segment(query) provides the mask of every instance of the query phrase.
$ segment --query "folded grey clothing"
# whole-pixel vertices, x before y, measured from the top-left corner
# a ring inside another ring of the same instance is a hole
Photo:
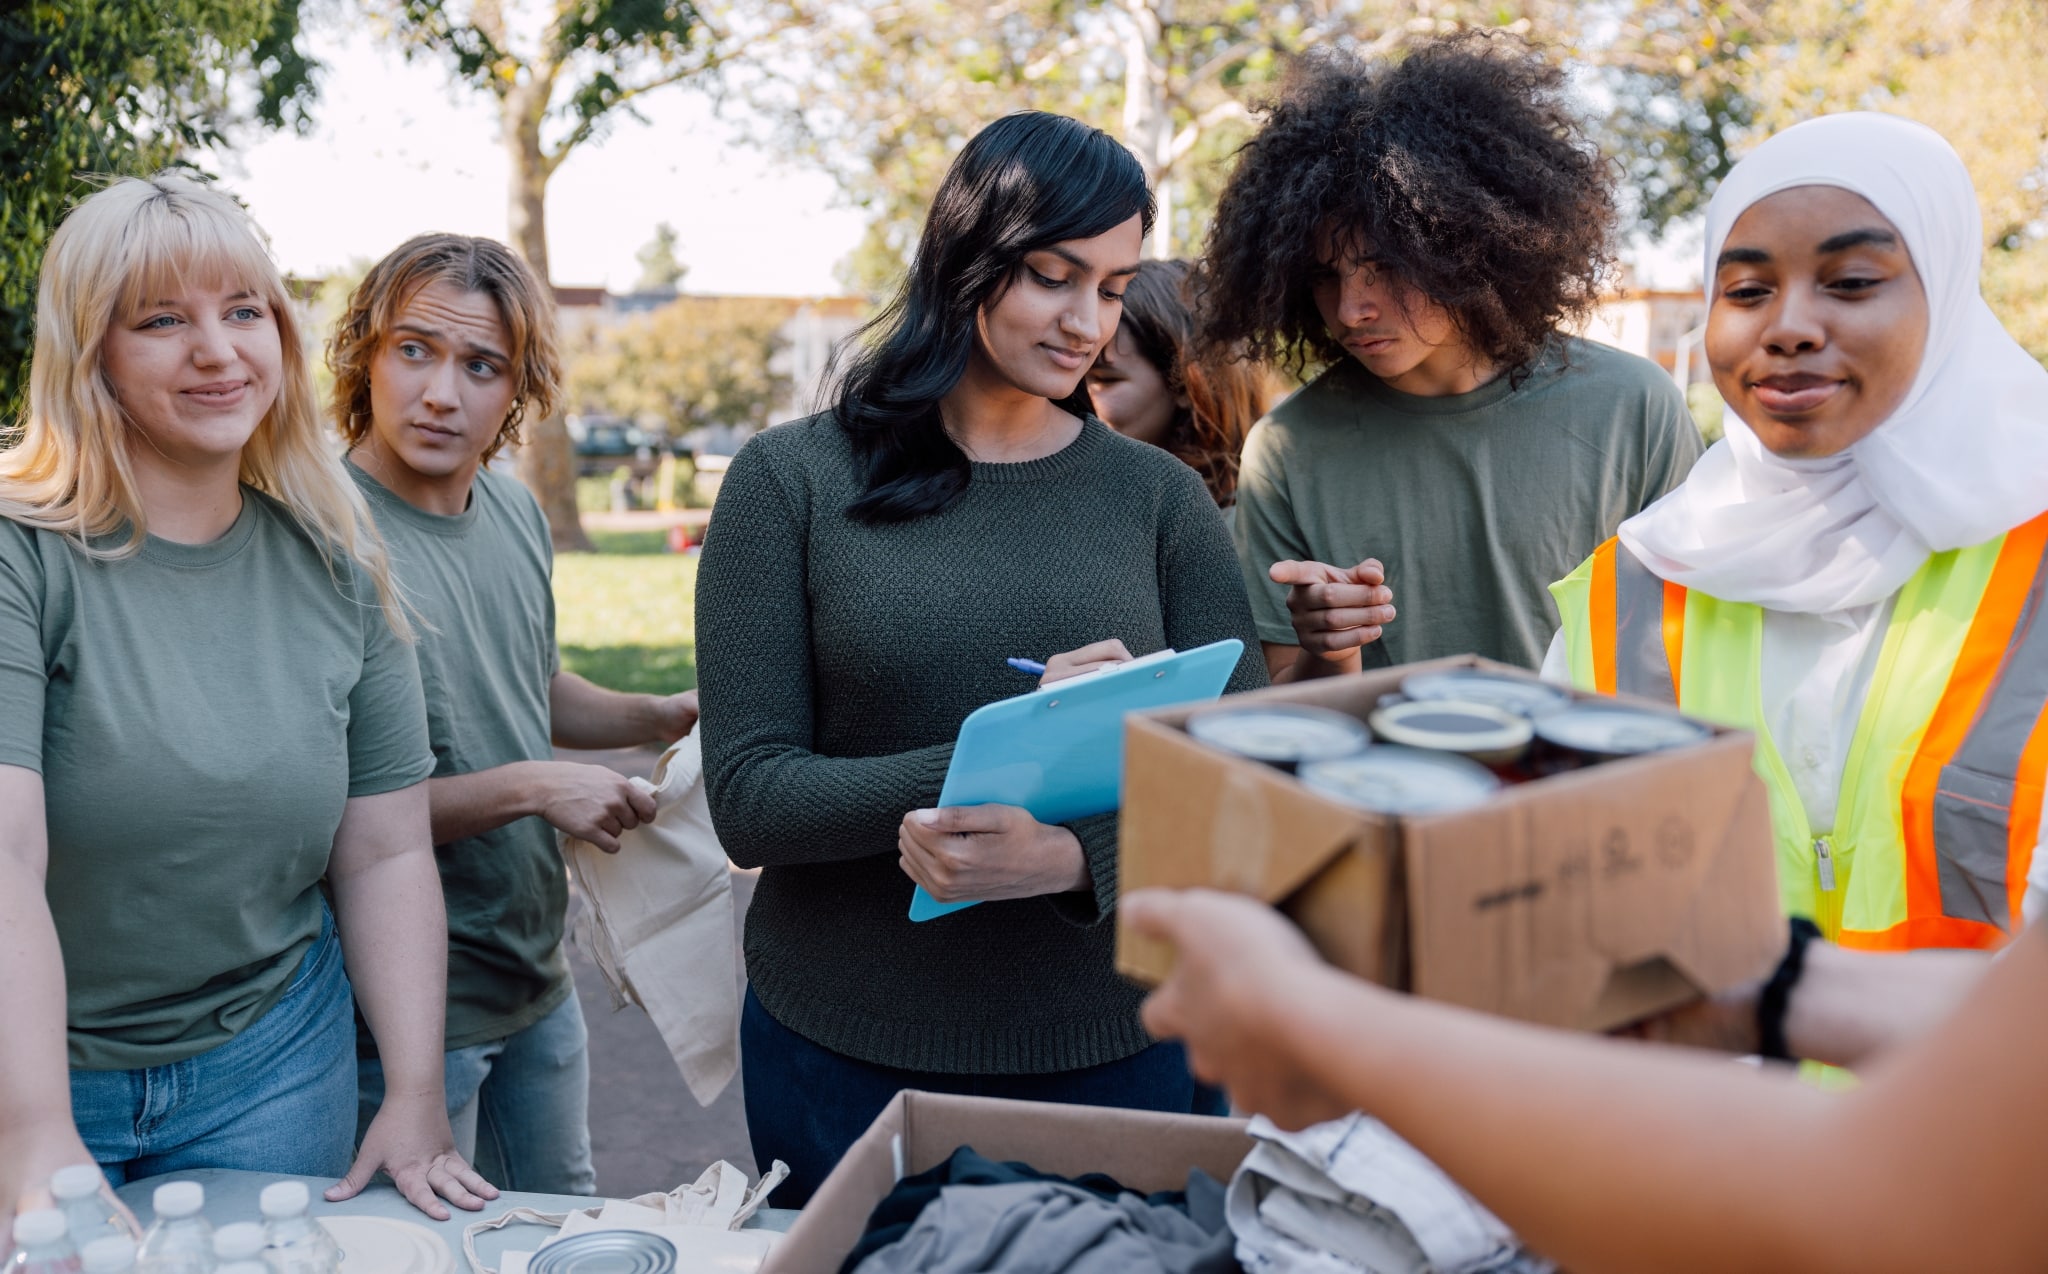
[[[1062,1182],[1038,1181],[1007,1184],[947,1186],[924,1208],[902,1239],[871,1254],[857,1268],[856,1274],[1237,1274],[1233,1235],[1223,1224],[1212,1199],[1207,1207],[1197,1206],[1192,1180],[1188,1213],[1126,1193],[1112,1199]],[[1208,1230],[1190,1216],[1205,1214],[1216,1226]]]
[[[1357,1114],[1289,1134],[1260,1117],[1248,1129],[1259,1142],[1229,1186],[1227,1217],[1237,1240],[1237,1255],[1248,1274],[1549,1274],[1551,1263],[1523,1249],[1516,1235],[1425,1157],[1379,1122]]]

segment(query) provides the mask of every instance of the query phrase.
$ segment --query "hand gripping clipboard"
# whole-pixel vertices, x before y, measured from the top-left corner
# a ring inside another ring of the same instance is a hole
[[[1242,640],[1227,639],[1183,653],[1163,652],[987,705],[970,714],[962,725],[938,803],[940,807],[993,804],[1021,806],[1041,823],[1055,824],[1116,809],[1120,806],[1125,714],[1219,698],[1245,649]],[[977,905],[975,901],[940,903],[918,886],[908,914],[912,921],[928,920]]]

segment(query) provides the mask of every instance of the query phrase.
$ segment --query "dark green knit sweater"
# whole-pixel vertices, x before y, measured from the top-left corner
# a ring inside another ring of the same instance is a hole
[[[1161,450],[1121,437],[1091,418],[1071,445],[1044,460],[974,466],[969,489],[947,512],[905,524],[863,526],[844,513],[858,493],[851,447],[829,414],[772,428],[748,443],[725,476],[701,557],[696,608],[703,747],[711,811],[724,848],[737,864],[764,868],[744,926],[748,977],[763,1006],[781,1023],[829,1049],[875,1064],[941,1073],[1046,1074],[1130,1057],[1149,1043],[1135,1014],[1142,993],[1114,973],[1112,912],[1117,894],[1115,814],[1071,823],[1093,872],[1094,892],[991,903],[921,924],[906,919],[914,883],[898,867],[897,828],[906,811],[936,803],[959,726],[976,707],[1035,688],[1005,657],[1042,658],[1114,636],[1136,655],[1239,637],[1247,646],[1229,689],[1252,689],[1265,681],[1260,649],[1223,518],[1193,471]]]

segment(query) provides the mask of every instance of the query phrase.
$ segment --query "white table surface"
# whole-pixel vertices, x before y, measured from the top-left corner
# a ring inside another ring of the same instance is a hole
[[[341,1203],[328,1203],[321,1195],[335,1180],[211,1168],[128,1182],[116,1192],[146,1228],[153,1221],[152,1195],[156,1187],[174,1180],[196,1181],[205,1189],[204,1215],[215,1227],[237,1221],[260,1221],[259,1197],[264,1186],[295,1179],[307,1183],[311,1201],[309,1215],[379,1216],[415,1222],[439,1234],[451,1249],[457,1270],[467,1274],[462,1238],[465,1227],[519,1206],[550,1213],[600,1206],[605,1199],[506,1191],[478,1212],[468,1212],[450,1205],[451,1219],[440,1223],[415,1208],[388,1183],[376,1182],[355,1198]],[[502,1251],[535,1249],[552,1230],[517,1222],[479,1236],[476,1249],[484,1263],[495,1266]],[[787,1231],[799,1215],[795,1209],[763,1208],[743,1228]]]

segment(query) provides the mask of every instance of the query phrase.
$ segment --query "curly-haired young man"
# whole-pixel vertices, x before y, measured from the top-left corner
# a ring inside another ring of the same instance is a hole
[[[1595,304],[1610,258],[1616,216],[1612,171],[1565,103],[1563,73],[1517,40],[1467,35],[1427,43],[1397,63],[1370,63],[1340,52],[1314,53],[1296,62],[1225,189],[1196,282],[1204,355],[1269,358],[1298,372],[1325,369],[1251,431],[1241,467],[1235,535],[1273,678],[1288,680],[1471,651],[1535,668],[1557,623],[1545,586],[1588,556],[1620,523],[1678,484],[1700,453],[1700,440],[1676,385],[1650,361],[1563,334]]]
[[[459,1146],[488,1180],[506,1188],[560,1194],[595,1193],[588,1128],[587,1034],[561,946],[568,898],[556,830],[605,846],[655,812],[652,800],[607,767],[554,761],[551,746],[620,747],[682,736],[696,722],[696,695],[621,695],[561,670],[555,640],[549,535],[537,503],[518,481],[482,468],[515,434],[523,417],[548,411],[559,385],[552,304],[531,271],[501,243],[467,236],[434,233],[409,240],[373,267],[354,292],[329,346],[336,423],[349,450],[349,466],[386,540],[402,591],[424,622],[418,648],[435,769],[428,785],[431,825],[450,927],[445,1045],[446,1094]],[[368,1033],[358,1032],[360,1108],[373,1112],[385,1086]]]

